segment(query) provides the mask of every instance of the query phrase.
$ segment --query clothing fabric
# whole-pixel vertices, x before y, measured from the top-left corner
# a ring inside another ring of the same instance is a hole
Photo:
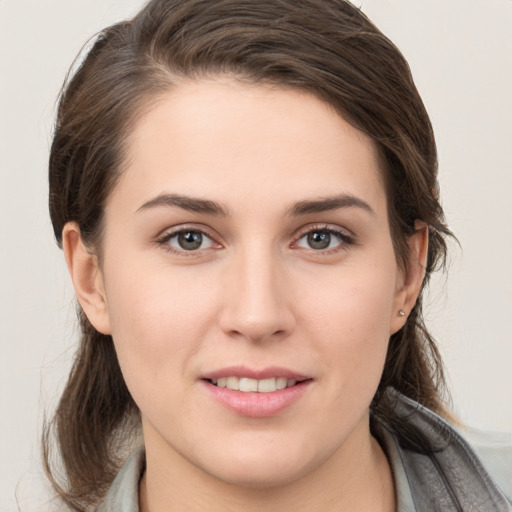
[[[397,499],[397,512],[512,512],[512,481],[507,485],[507,472],[512,470],[512,458],[506,459],[512,452],[512,447],[503,450],[493,451],[493,466],[501,469],[498,479],[506,483],[508,496],[501,490],[476,453],[459,433],[444,420],[426,408],[395,391],[391,391],[390,396],[399,421],[393,426],[379,417],[372,417],[372,427],[375,435],[387,455],[393,474]],[[116,478],[98,512],[139,512],[138,499],[138,485],[145,469],[145,454],[142,447],[130,456]],[[402,427],[396,428],[397,423]]]
[[[407,398],[395,391],[391,391],[391,397],[399,423],[407,428],[397,428],[375,417],[375,433],[388,457],[395,479],[398,512],[512,512],[512,482],[507,484],[508,497],[498,485],[474,450],[462,436],[450,425],[436,414],[412,400]],[[493,467],[504,468],[496,478],[504,482],[512,465],[512,461],[510,447],[493,453]]]

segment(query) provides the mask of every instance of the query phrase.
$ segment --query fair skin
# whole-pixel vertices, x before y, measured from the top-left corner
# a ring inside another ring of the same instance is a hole
[[[369,406],[382,373],[389,336],[403,326],[405,319],[398,311],[410,312],[418,295],[427,249],[427,230],[423,228],[410,238],[411,264],[407,272],[398,268],[390,235],[381,165],[373,142],[317,98],[307,93],[219,78],[181,83],[158,99],[137,122],[131,134],[126,168],[107,202],[100,260],[82,242],[78,225],[69,222],[64,229],[64,250],[78,298],[95,329],[112,336],[126,383],[141,412],[147,464],[140,495],[141,511],[312,511],[395,511],[392,475],[385,456],[369,430]],[[239,376],[250,387],[260,385],[260,392],[222,388],[222,377],[231,377],[230,386],[236,388]],[[272,388],[284,380],[285,390]]]

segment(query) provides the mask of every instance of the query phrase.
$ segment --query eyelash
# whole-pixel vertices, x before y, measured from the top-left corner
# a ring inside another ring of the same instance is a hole
[[[338,252],[347,250],[349,246],[353,245],[355,242],[354,238],[345,231],[326,225],[319,225],[315,226],[311,226],[304,230],[295,240],[290,246],[313,252],[315,254],[333,254]],[[189,250],[183,249],[177,249],[168,244],[172,239],[184,233],[198,233],[210,241],[212,245],[217,245],[220,249],[222,246],[217,242],[204,230],[194,227],[186,227],[186,226],[164,234],[156,240],[157,245],[162,247],[165,250],[171,253],[186,257],[198,257],[204,249]],[[316,232],[319,233],[326,233],[339,238],[340,242],[334,247],[323,249],[304,248],[297,245],[300,240],[309,235]]]
[[[201,253],[201,249],[194,250],[178,249],[172,247],[169,243],[173,238],[177,237],[181,234],[188,233],[198,233],[210,241],[212,245],[216,245],[221,247],[205,230],[194,227],[187,227],[185,226],[170,232],[166,232],[156,240],[157,245],[161,247],[165,250],[173,254],[186,257],[198,257]]]
[[[311,248],[305,249],[311,251],[315,254],[334,254],[338,252],[348,250],[349,246],[354,245],[355,241],[354,237],[343,230],[326,225],[317,225],[315,226],[310,226],[297,237],[293,245],[297,245],[300,240],[313,233],[325,233],[336,236],[341,241],[334,247],[316,250]],[[300,246],[299,249],[303,249]]]

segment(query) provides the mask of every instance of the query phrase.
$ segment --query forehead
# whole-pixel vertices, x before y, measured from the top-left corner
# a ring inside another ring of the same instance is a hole
[[[329,105],[307,92],[264,85],[247,84],[230,78],[181,82],[153,100],[134,124],[127,142],[127,167],[113,195],[120,189],[130,189],[137,200],[164,192],[173,192],[228,201],[243,198],[247,201],[274,199],[283,205],[304,197],[332,195],[336,193],[351,193],[365,196],[365,200],[380,203],[385,197],[379,154],[375,144],[369,137],[352,126]]]

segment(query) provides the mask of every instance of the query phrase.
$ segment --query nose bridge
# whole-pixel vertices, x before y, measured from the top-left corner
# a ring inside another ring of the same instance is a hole
[[[240,335],[255,342],[270,337],[282,336],[291,330],[293,323],[293,316],[290,310],[285,284],[282,261],[274,252],[271,245],[254,242],[239,249],[236,253],[228,271],[228,278],[229,284],[226,288],[226,297],[222,319],[222,327],[225,332]]]

